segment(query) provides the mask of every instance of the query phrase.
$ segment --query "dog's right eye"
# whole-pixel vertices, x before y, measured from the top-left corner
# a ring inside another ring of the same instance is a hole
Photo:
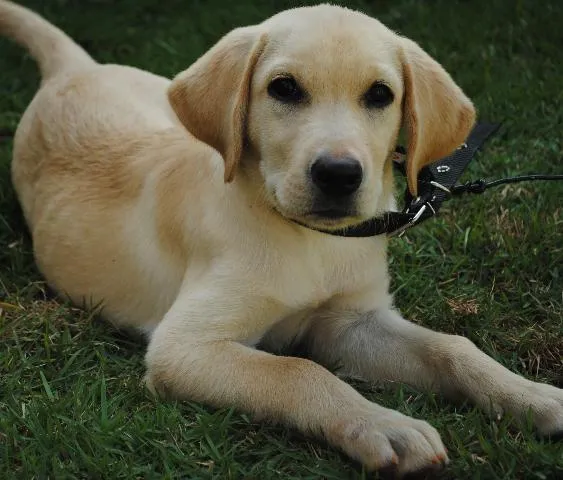
[[[293,77],[284,76],[282,77],[278,77],[273,79],[268,86],[268,94],[273,98],[285,103],[300,103],[304,98],[304,93]]]
[[[392,103],[394,98],[393,92],[391,90],[388,86],[381,82],[375,82],[366,93],[364,96],[365,105],[369,108],[383,109]]]

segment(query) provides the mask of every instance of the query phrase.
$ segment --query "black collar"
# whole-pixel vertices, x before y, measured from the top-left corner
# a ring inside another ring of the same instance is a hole
[[[465,142],[452,154],[423,168],[418,175],[418,197],[414,199],[407,188],[405,194],[405,208],[400,212],[389,212],[356,225],[339,230],[325,230],[306,227],[327,234],[344,237],[369,237],[384,234],[391,236],[399,235],[408,229],[435,215],[439,210],[443,202],[451,197],[452,189],[476,153],[490,136],[498,130],[500,124],[477,123]],[[394,160],[394,166],[405,176],[404,163]],[[406,153],[402,147],[397,147],[396,152],[402,156]]]

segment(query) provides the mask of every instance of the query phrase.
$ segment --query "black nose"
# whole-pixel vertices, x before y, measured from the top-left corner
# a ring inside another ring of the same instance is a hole
[[[313,182],[324,194],[332,196],[343,196],[352,194],[358,189],[362,181],[362,168],[360,163],[355,159],[348,157],[336,157],[328,155],[324,155],[316,159],[311,167],[311,177]]]

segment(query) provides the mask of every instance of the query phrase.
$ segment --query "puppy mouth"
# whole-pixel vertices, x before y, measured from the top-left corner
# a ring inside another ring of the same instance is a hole
[[[318,202],[314,201],[309,207],[304,209],[298,208],[289,208],[281,202],[274,193],[274,200],[271,205],[278,214],[286,219],[308,228],[315,230],[337,230],[349,228],[358,225],[367,219],[357,211],[355,202],[338,202],[328,201]]]
[[[325,208],[323,209],[315,209],[310,212],[307,217],[315,219],[322,221],[332,221],[343,220],[347,218],[355,216],[354,214],[347,209],[343,208]]]
[[[303,214],[297,215],[283,213],[278,210],[278,213],[288,219],[305,227],[317,230],[339,230],[349,228],[359,224],[366,220],[354,213],[343,209],[334,209],[315,209]]]
[[[300,222],[305,226],[313,229],[332,230],[340,230],[349,228],[360,224],[363,220],[352,216],[332,218],[324,216],[323,218],[315,215],[310,216],[307,216],[305,220]]]

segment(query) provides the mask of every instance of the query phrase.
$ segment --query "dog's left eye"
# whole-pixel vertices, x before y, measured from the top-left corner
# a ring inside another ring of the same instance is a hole
[[[392,103],[394,98],[393,93],[389,87],[383,83],[379,82],[375,82],[370,88],[364,95],[364,99],[365,105],[369,108],[374,108],[381,109],[386,107]]]

